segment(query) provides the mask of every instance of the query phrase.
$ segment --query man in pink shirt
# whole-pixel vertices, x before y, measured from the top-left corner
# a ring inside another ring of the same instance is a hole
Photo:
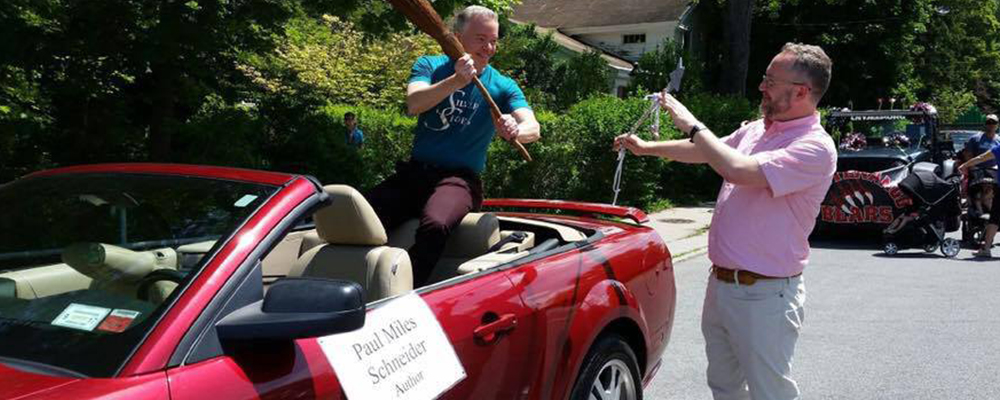
[[[689,139],[650,143],[626,134],[616,138],[614,147],[624,146],[635,155],[652,155],[687,163],[707,163],[724,178],[715,209],[709,235],[709,257],[713,264],[703,307],[702,324],[708,362],[707,379],[715,399],[796,399],[800,393],[790,373],[794,349],[804,316],[805,293],[802,272],[807,264],[810,250],[808,240],[836,167],[836,150],[832,140],[821,126],[817,106],[830,83],[832,63],[823,50],[817,46],[788,43],[772,60],[759,86],[763,95],[760,106],[762,119],[747,124],[720,140],[678,101],[665,92],[661,94],[661,106],[669,112],[677,128],[688,135]]]

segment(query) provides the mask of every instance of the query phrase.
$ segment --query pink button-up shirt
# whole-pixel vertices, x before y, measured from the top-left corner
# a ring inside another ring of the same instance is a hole
[[[814,227],[821,203],[830,187],[836,167],[837,154],[833,141],[821,126],[818,114],[785,122],[775,121],[766,126],[763,119],[750,123],[723,139],[725,143],[757,161],[768,183],[768,187],[747,187],[724,182],[718,196],[709,234],[709,258],[715,264],[726,268],[748,270],[768,276],[782,277],[800,274],[807,264],[810,250],[808,237]]]

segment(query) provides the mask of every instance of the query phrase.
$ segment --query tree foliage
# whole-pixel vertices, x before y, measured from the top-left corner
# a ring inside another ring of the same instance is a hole
[[[785,42],[803,42],[822,46],[834,61],[833,83],[825,98],[827,105],[852,106],[857,109],[876,108],[878,99],[898,98],[904,106],[920,101],[932,101],[950,119],[966,109],[971,94],[982,108],[995,108],[1000,79],[998,0],[891,0],[875,2],[867,0],[799,0],[791,1],[759,0],[753,26],[752,38],[753,47],[750,70],[755,72],[747,82],[748,88],[758,85],[754,77],[765,69],[771,58]]]
[[[315,103],[355,104],[379,108],[403,109],[405,97],[405,87],[413,61],[421,55],[440,53],[440,48],[433,40],[425,35],[397,33],[368,37],[351,23],[326,14],[319,20],[306,16],[293,19],[287,24],[284,37],[280,39],[275,51],[262,55],[251,55],[239,68],[264,91],[279,98],[297,98],[297,102],[310,100]]]
[[[565,111],[578,102],[598,94],[609,93],[611,86],[611,70],[598,52],[560,54],[560,46],[553,40],[551,34],[543,35],[536,34],[534,25],[504,24],[503,34],[498,46],[498,52],[491,62],[493,66],[511,77],[521,85],[533,107],[557,111]]]
[[[681,91],[688,93],[694,93],[706,91],[703,63],[691,55],[681,51],[673,39],[667,37],[655,50],[644,53],[637,62],[631,74],[631,79],[627,91],[631,95],[641,95],[659,91],[666,87],[670,79],[670,73],[676,69],[679,61],[683,58],[685,72],[681,84]]]

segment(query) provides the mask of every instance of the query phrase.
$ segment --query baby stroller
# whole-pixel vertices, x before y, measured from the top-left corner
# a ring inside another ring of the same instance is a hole
[[[959,230],[961,211],[960,196],[961,176],[957,174],[942,179],[937,172],[938,166],[931,163],[917,163],[910,174],[899,183],[899,188],[913,199],[913,205],[896,219],[883,231],[884,243],[884,254],[893,255],[902,249],[920,247],[929,252],[933,252],[939,248],[946,257],[954,257],[960,252],[961,242],[952,238],[945,238],[945,234]]]
[[[980,248],[984,239],[984,232],[991,211],[992,199],[994,195],[995,178],[997,171],[995,166],[988,168],[976,168],[969,171],[966,192],[965,212],[962,216],[962,240],[965,245],[971,248]]]

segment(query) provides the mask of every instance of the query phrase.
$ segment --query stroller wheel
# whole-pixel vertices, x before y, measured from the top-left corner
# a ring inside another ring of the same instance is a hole
[[[935,252],[938,248],[938,243],[934,242],[926,243],[923,247],[924,251],[928,253],[932,253]]]
[[[883,250],[886,255],[893,255],[897,254],[899,249],[897,245],[893,242],[889,242],[884,245],[884,246]]]
[[[949,258],[955,257],[959,252],[961,248],[961,243],[957,240],[953,238],[947,238],[942,241],[941,246],[941,250],[944,255]]]

